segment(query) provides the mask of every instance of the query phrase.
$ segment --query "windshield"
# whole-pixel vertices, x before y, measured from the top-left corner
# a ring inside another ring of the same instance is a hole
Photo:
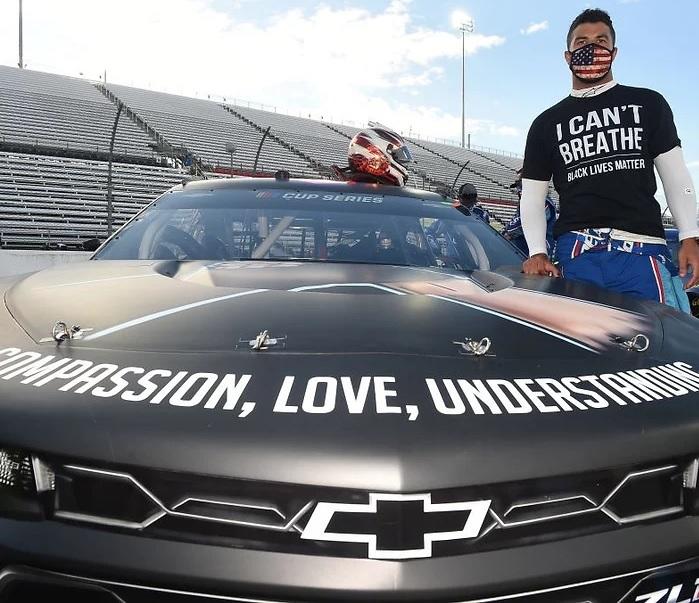
[[[247,203],[238,191],[216,191],[217,203],[209,193],[204,200],[201,195],[186,195],[155,203],[130,223],[96,255],[95,259],[172,260],[207,260],[222,261],[245,260],[301,260],[323,262],[345,262],[447,268],[460,270],[493,269],[503,265],[518,264],[521,260],[511,246],[480,220],[463,214],[445,204],[429,203],[397,197],[374,196],[374,201],[351,204],[317,203],[300,199],[263,202],[254,197]],[[408,211],[400,212],[402,202]]]

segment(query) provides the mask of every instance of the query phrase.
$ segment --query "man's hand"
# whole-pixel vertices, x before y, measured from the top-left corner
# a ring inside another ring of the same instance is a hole
[[[526,260],[523,264],[523,272],[528,275],[535,275],[560,277],[560,272],[544,252],[533,256]],[[699,254],[699,249],[696,250]],[[699,260],[699,255],[697,259]]]
[[[689,268],[691,268],[691,277],[685,286],[685,290],[693,287],[699,285],[699,245],[693,237],[682,241],[678,255],[679,273],[682,278],[689,274]]]

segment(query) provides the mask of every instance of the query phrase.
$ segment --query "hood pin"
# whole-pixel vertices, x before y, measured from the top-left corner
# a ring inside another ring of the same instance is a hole
[[[461,355],[478,356],[494,356],[494,354],[487,354],[491,346],[491,341],[488,337],[484,337],[479,341],[468,338],[466,338],[462,341],[452,341],[453,344],[460,346],[459,352]]]
[[[627,351],[644,352],[649,349],[650,343],[649,338],[643,334],[638,334],[630,339],[625,339],[622,337],[616,336],[612,337],[612,341],[618,344]]]
[[[68,328],[66,323],[62,321],[57,321],[54,325],[52,331],[52,337],[42,338],[38,343],[45,343],[54,341],[60,343],[66,340],[78,340],[83,338],[85,333],[94,330],[90,328],[82,329],[78,324]]]
[[[286,337],[281,337],[275,338],[270,336],[268,330],[264,330],[257,335],[253,340],[241,340],[241,343],[247,343],[250,349],[254,351],[263,351],[275,346],[285,347],[285,343]]]

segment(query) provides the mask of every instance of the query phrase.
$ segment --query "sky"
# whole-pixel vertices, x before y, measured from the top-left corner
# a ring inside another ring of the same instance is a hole
[[[606,0],[598,4],[575,0],[372,0],[335,1],[223,0],[24,0],[24,61],[27,68],[99,80],[106,69],[107,81],[203,98],[234,100],[283,112],[363,126],[369,120],[378,121],[404,133],[425,138],[460,140],[462,41],[458,26],[472,18],[475,31],[466,35],[466,126],[473,144],[522,154],[529,125],[536,115],[565,96],[570,91],[571,77],[564,60],[565,35],[572,19],[583,9],[596,5],[611,13],[617,33],[618,57],[613,67],[616,80],[623,83],[656,89],[666,97],[672,106],[688,164],[695,180],[699,182],[699,78],[697,72],[696,24],[699,20],[699,0]],[[0,0],[0,64],[17,65],[17,0]]]

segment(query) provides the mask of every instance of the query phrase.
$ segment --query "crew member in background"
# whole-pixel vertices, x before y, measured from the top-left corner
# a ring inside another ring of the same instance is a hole
[[[514,216],[502,231],[502,235],[523,253],[528,257],[529,253],[521,222],[521,207],[519,203],[516,212]],[[553,232],[557,214],[555,204],[547,193],[545,204],[546,228],[546,245],[548,257],[552,257],[555,243]],[[521,203],[522,187],[521,169],[517,171],[517,178],[510,188],[514,189]]]
[[[522,267],[526,274],[560,276],[547,254],[545,204],[548,183],[551,178],[558,193],[560,214],[555,226],[556,253],[564,278],[591,283],[640,298],[656,300],[688,312],[688,300],[667,249],[659,206],[654,196],[657,188],[653,168],[657,168],[681,241],[678,257],[679,274],[684,277],[691,271],[686,288],[699,284],[699,256],[696,193],[684,160],[671,109],[665,99],[655,91],[618,84],[612,77],[612,64],[617,54],[613,24],[608,14],[600,9],[586,9],[574,20],[569,29],[565,57],[571,71],[573,88],[570,95],[537,117],[528,134],[523,170],[521,209],[522,223],[531,256]]]
[[[453,205],[456,209],[465,208],[471,214],[477,217],[487,224],[490,224],[490,217],[489,213],[478,201],[478,193],[476,187],[470,183],[463,183],[459,189],[457,199]]]

